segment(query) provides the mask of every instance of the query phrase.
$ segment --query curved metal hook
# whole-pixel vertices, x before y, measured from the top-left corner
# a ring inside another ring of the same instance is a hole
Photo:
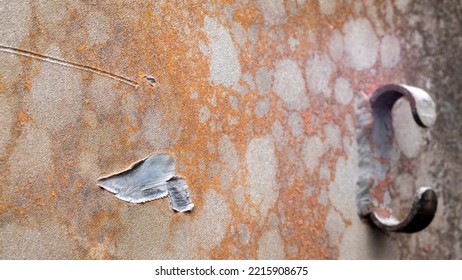
[[[436,119],[435,104],[427,92],[419,88],[403,85],[389,84],[381,87],[372,94],[367,103],[360,104],[358,114],[358,124],[359,130],[358,137],[360,174],[358,181],[359,190],[357,198],[358,213],[361,218],[368,221],[373,225],[384,231],[412,233],[422,230],[430,224],[433,219],[437,209],[437,196],[434,190],[428,187],[422,187],[416,192],[411,209],[406,218],[400,221],[394,217],[391,209],[387,207],[383,196],[388,190],[393,135],[391,111],[393,106],[399,98],[404,97],[409,101],[414,120],[419,126],[427,128],[433,125]],[[379,203],[377,196],[382,196]]]

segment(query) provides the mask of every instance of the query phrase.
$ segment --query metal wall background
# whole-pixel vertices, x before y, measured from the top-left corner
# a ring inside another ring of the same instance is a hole
[[[0,257],[4,259],[196,259],[243,259],[432,258],[453,259],[461,257],[461,138],[462,11],[460,1],[361,0],[329,1],[292,0],[250,1],[4,1],[0,2],[0,187]],[[357,218],[355,201],[358,167],[355,110],[358,101],[385,83],[404,83],[424,88],[437,103],[438,119],[432,130],[423,131],[414,124],[404,102],[394,109],[396,136],[396,170],[391,185],[397,209],[408,205],[414,189],[421,185],[435,186],[439,194],[439,209],[433,223],[423,232],[410,235],[385,234],[371,229]],[[125,168],[135,161],[157,152],[166,152],[175,157],[179,174],[186,178],[195,207],[191,213],[176,213],[171,210],[167,198],[143,204],[132,204],[119,200],[95,184],[99,177]],[[153,88],[143,78],[146,74],[155,77],[156,83]]]

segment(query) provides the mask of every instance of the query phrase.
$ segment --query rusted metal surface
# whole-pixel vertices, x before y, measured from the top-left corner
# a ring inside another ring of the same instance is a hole
[[[0,123],[3,132],[0,139],[0,258],[65,258],[76,259],[127,258],[226,258],[286,258],[290,259],[383,258],[411,257],[403,240],[372,231],[357,219],[355,201],[358,157],[355,136],[355,98],[375,90],[379,85],[397,81],[425,88],[420,82],[407,77],[415,65],[410,58],[415,53],[408,45],[414,33],[408,14],[417,4],[406,1],[270,1],[128,1],[0,1],[0,71]],[[186,178],[195,208],[190,214],[174,213],[165,199],[145,204],[131,204],[114,198],[112,194],[96,186],[99,177],[119,171],[147,155],[166,152],[175,158],[178,174]],[[415,247],[426,247],[437,235],[436,227],[453,227],[445,222],[434,222]],[[411,173],[421,167],[419,155],[400,163]],[[444,251],[435,256],[430,251],[418,257],[446,257]],[[435,177],[425,176],[418,183],[432,183]]]

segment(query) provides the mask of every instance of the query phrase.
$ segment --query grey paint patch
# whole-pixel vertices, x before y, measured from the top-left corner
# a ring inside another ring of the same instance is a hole
[[[277,160],[272,139],[269,135],[264,137],[256,138],[249,143],[246,154],[246,161],[248,173],[247,183],[250,187],[249,191],[251,201],[260,208],[262,220],[264,218],[269,210],[277,200],[278,194],[278,190],[276,182],[277,164]]]
[[[226,188],[231,182],[234,176],[234,174],[239,168],[239,156],[235,147],[232,141],[228,135],[224,135],[221,139],[219,144],[218,151],[221,162],[225,165],[220,175],[220,184],[222,188]]]
[[[1,74],[3,89],[12,87],[17,81],[20,78],[23,71],[23,67],[20,61],[18,56],[12,54],[0,53],[0,64]]]
[[[13,111],[10,105],[10,101],[6,96],[2,95],[0,95],[0,127],[2,128],[2,132],[0,135],[0,157],[2,157],[5,151],[6,146],[8,143],[10,139],[11,134],[11,130],[14,120],[14,116]]]
[[[323,144],[321,140],[317,135],[311,137],[307,137],[304,142],[302,148],[302,153],[303,159],[305,163],[306,168],[312,172],[313,172],[315,168],[319,165],[319,161],[324,152],[324,149]]]
[[[136,203],[141,203],[169,196],[171,204],[173,210],[180,212],[191,211],[194,206],[190,199],[186,183],[184,178],[175,176],[175,164],[174,159],[167,154],[160,154],[151,156],[135,163],[128,169],[116,174],[98,179],[98,185],[115,194],[117,198],[126,201]]]
[[[253,76],[249,73],[247,73],[242,75],[242,80],[248,85],[250,90],[255,90],[255,84],[253,80]]]
[[[231,29],[231,34],[232,32],[233,37],[237,43],[240,48],[244,48],[247,39],[246,36],[246,32],[242,26],[237,22],[233,22]]]
[[[235,84],[239,81],[241,74],[241,68],[239,63],[238,52],[235,47],[228,30],[213,19],[205,16],[204,23],[204,28],[209,40],[209,46],[211,50],[210,79],[214,84],[221,84],[225,86],[230,86]]]
[[[296,137],[301,137],[303,133],[303,120],[299,112],[294,112],[290,114],[288,118],[288,123],[291,129],[292,134]]]
[[[375,33],[373,28],[368,20],[360,18],[356,20],[351,20],[345,24],[343,30],[345,34],[344,41],[346,60],[349,66],[357,70],[364,70],[373,66],[376,62],[379,44],[379,41]]]
[[[260,95],[265,95],[269,93],[272,81],[272,79],[273,73],[267,68],[262,67],[264,68],[259,68],[256,74],[256,78],[257,88]]]
[[[291,110],[296,110],[305,109],[309,106],[308,97],[306,93],[305,85],[301,70],[296,62],[288,59],[277,61],[276,65],[275,78],[273,88],[276,93],[286,104]]]
[[[25,126],[9,159],[9,172],[8,177],[11,185],[16,185],[21,186],[24,182],[40,180],[46,177],[48,171],[51,164],[52,142],[48,134],[43,130],[29,122]]]
[[[9,1],[2,1],[0,4],[0,26],[2,27],[0,30],[0,43],[12,46],[16,46],[20,45],[29,32],[32,25],[33,20],[31,18],[31,10],[32,4],[28,1],[16,1],[14,4]]]
[[[109,34],[111,30],[112,25],[109,18],[101,12],[91,12],[87,17],[86,28],[87,26],[89,41],[93,44],[103,44],[107,42],[110,38]]]
[[[400,57],[400,45],[399,40],[395,36],[387,35],[382,39],[381,44],[380,50],[381,56],[381,63],[383,67],[388,68],[394,67],[399,61]]]
[[[221,195],[209,188],[203,195],[204,207],[199,207],[195,213],[194,218],[183,220],[178,223],[172,222],[171,231],[169,234],[173,233],[172,243],[167,245],[167,251],[173,249],[173,254],[168,258],[173,259],[187,259],[200,258],[202,259],[210,257],[206,254],[221,242],[228,232],[229,224],[233,217],[232,212],[228,205],[228,201]]]
[[[331,147],[333,149],[338,149],[340,148],[342,143],[341,144],[342,137],[340,127],[334,124],[330,123],[329,123],[325,126],[325,130],[326,138],[325,143]]]
[[[293,37],[290,37],[288,41],[291,51],[294,52],[296,49],[298,45],[299,47],[299,41]]]
[[[278,260],[286,258],[284,251],[284,242],[279,232],[280,231],[275,229],[265,232],[259,241],[258,248],[258,259],[271,259]]]
[[[237,230],[239,234],[239,241],[244,244],[248,244],[250,240],[250,231],[247,225],[243,224],[239,224],[237,228]]]
[[[346,79],[342,77],[338,77],[336,80],[334,90],[336,100],[340,103],[344,105],[346,105],[350,103],[353,97],[353,92],[349,81]]]
[[[342,219],[340,215],[336,212],[334,208],[329,208],[327,212],[326,221],[326,230],[328,233],[328,240],[330,246],[337,246],[339,243],[342,234],[345,229],[344,221]]]
[[[37,123],[52,131],[59,130],[72,123],[78,120],[82,109],[83,100],[82,91],[82,79],[81,72],[67,67],[63,67],[59,65],[50,63],[40,62],[39,64],[41,68],[40,74],[34,77],[32,81],[32,87],[30,93],[31,101],[31,113]]]
[[[343,55],[344,48],[343,41],[343,37],[340,31],[336,30],[332,32],[332,35],[328,45],[330,54],[333,60],[336,61],[340,61]]]
[[[288,141],[288,137],[282,125],[279,121],[277,121],[273,124],[272,129],[272,134],[276,142],[278,150],[280,150],[282,149],[287,145]]]
[[[311,91],[317,94],[323,93],[326,97],[331,95],[331,87],[329,87],[329,83],[332,75],[335,69],[335,64],[330,60],[328,56],[323,54],[321,55],[316,54],[315,56],[308,60],[306,67],[306,76],[309,88]]]
[[[203,106],[203,108],[202,106],[199,112],[199,121],[202,123],[204,123],[209,119],[210,115],[210,111],[208,107],[207,106]]]
[[[412,1],[410,0],[395,0],[395,4],[398,9],[402,12],[403,12],[403,13],[407,11],[409,3]]]
[[[116,91],[110,87],[114,85],[114,81],[101,76],[95,75],[92,80],[90,85],[88,88],[88,96],[96,108],[98,112],[109,114],[114,112],[114,108],[116,101]]]
[[[266,25],[270,25],[283,24],[287,22],[287,17],[284,5],[283,0],[258,0],[259,7],[263,14]]]
[[[323,14],[326,15],[331,15],[335,13],[336,7],[336,0],[319,0],[320,9]]]
[[[266,99],[260,100],[258,101],[255,107],[255,115],[259,118],[260,118],[267,114],[270,108],[270,102],[268,98],[264,98]]]

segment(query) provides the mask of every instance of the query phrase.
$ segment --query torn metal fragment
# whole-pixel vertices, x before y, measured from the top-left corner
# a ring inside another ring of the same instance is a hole
[[[168,188],[168,196],[169,194],[172,209],[179,212],[191,211],[195,205],[191,201],[188,191],[186,182],[183,177],[174,176],[167,182]]]
[[[181,177],[175,176],[175,161],[169,154],[157,154],[137,162],[125,171],[105,177],[100,178],[97,183],[103,188],[115,194],[118,199],[134,203],[141,203],[169,196],[171,204],[173,210],[180,212],[191,211],[195,205],[191,201],[188,191],[185,179]]]

